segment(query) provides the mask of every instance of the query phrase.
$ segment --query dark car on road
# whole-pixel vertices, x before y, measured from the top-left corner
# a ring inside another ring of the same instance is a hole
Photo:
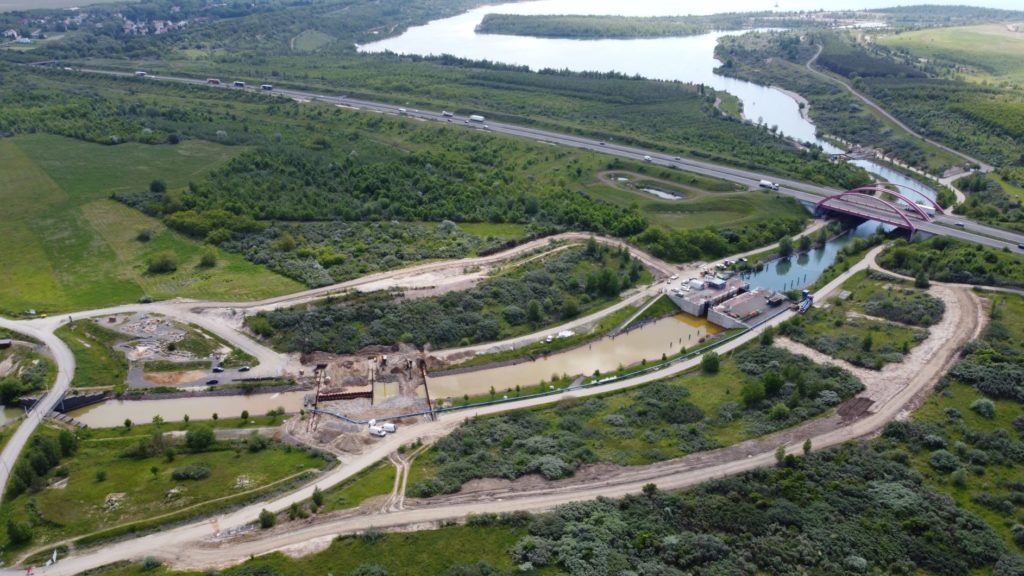
[[[220,382],[216,379],[211,379],[206,382],[207,385],[215,385],[219,383]]]

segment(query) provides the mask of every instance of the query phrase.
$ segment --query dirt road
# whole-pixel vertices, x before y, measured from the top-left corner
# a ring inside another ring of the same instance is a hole
[[[807,425],[766,438],[649,467],[625,469],[618,474],[583,485],[573,485],[497,498],[476,494],[470,500],[412,505],[408,502],[400,510],[368,516],[336,516],[314,525],[289,524],[286,529],[230,540],[216,534],[210,522],[198,522],[132,540],[119,542],[69,557],[56,565],[38,570],[39,574],[68,575],[123,559],[136,559],[153,554],[182,569],[234,564],[252,555],[296,545],[334,534],[363,530],[369,527],[390,527],[426,525],[484,511],[545,510],[566,502],[604,496],[618,496],[639,491],[644,483],[653,482],[666,489],[679,488],[773,464],[775,447],[782,443],[796,451],[807,436],[818,449],[877,432],[922,390],[928,389],[944,368],[940,362],[931,362],[929,371],[923,371],[876,411],[855,422],[843,422],[837,418],[815,420]],[[401,428],[397,433],[381,441],[363,453],[346,459],[335,470],[294,492],[271,501],[251,505],[215,519],[222,531],[252,523],[261,509],[284,510],[293,503],[308,500],[317,484],[323,490],[347,479],[393,452],[399,446],[423,438],[445,435],[465,418],[551,403],[559,397],[529,399],[446,415],[436,422]],[[690,369],[699,364],[699,358],[674,365],[668,369],[601,387],[572,392],[572,396],[587,396],[631,387]],[[867,265],[861,261],[818,293],[820,299],[833,292],[847,278]],[[975,332],[965,320],[949,346],[960,346]],[[729,351],[759,336],[757,331],[723,345],[721,352]],[[974,295],[961,290],[964,311],[970,309]],[[769,324],[777,324],[793,315],[787,311]]]

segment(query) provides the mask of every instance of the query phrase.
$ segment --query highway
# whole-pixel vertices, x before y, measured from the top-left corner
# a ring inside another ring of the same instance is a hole
[[[399,105],[293,89],[275,87],[270,91],[264,91],[259,86],[231,87],[230,82],[223,82],[218,86],[209,85],[206,80],[166,75],[146,75],[145,80],[181,83],[225,90],[239,90],[289,98],[302,102],[315,101],[331,104],[344,108],[405,116],[413,119],[443,123],[533,140],[539,142],[575,148],[641,162],[646,161],[654,165],[688,171],[733,182],[752,189],[758,188],[761,179],[771,180],[779,185],[778,192],[809,204],[816,204],[826,197],[838,194],[845,190],[727,166],[705,161],[669,155],[661,151],[649,150],[546,130],[498,122],[474,122],[465,116],[455,115],[445,116],[441,112],[408,108]],[[919,231],[930,234],[946,236],[1001,249],[1005,248],[1019,252],[1024,241],[1024,234],[1009,231],[977,223],[968,219],[951,215],[938,215],[930,222],[917,219],[908,211],[908,216]],[[847,200],[838,200],[836,206],[863,218],[892,220],[893,216],[890,212]],[[134,73],[89,68],[72,71],[121,77],[133,77]]]

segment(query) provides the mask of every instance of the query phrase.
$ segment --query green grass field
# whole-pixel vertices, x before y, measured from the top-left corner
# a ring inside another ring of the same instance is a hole
[[[311,52],[329,44],[336,40],[333,36],[314,30],[307,30],[296,36],[292,41],[292,50],[299,52]]]
[[[197,267],[203,246],[167,229],[158,221],[109,199],[111,193],[146,188],[153,179],[163,179],[171,189],[181,187],[236,155],[241,150],[200,141],[188,141],[174,147],[130,144],[103,146],[55,136],[33,135],[0,140],[0,228],[6,232],[5,250],[0,251],[0,267],[9,281],[0,283],[0,311],[15,315],[29,308],[48,312],[97,307],[135,301],[147,294],[159,299],[178,296],[237,300],[252,299],[299,290],[301,285],[249,263],[242,256],[219,251],[217,266],[209,270]],[[154,275],[146,273],[146,261],[153,253],[170,250],[176,254],[180,265],[175,273]],[[152,240],[144,244],[135,239],[142,228],[154,231]]]
[[[219,498],[235,496],[307,470],[321,470],[325,464],[324,460],[310,455],[304,450],[270,448],[254,453],[244,448],[237,451],[231,443],[220,442],[204,452],[192,453],[176,444],[174,461],[168,462],[161,448],[156,455],[143,458],[128,457],[123,455],[139,441],[150,441],[151,436],[136,432],[122,436],[100,433],[80,439],[78,453],[62,460],[60,466],[68,472],[66,485],[6,499],[0,507],[0,530],[6,530],[7,520],[30,521],[34,527],[34,537],[30,548],[161,515],[173,513]],[[176,480],[171,477],[173,471],[198,462],[208,464],[211,476],[200,480]],[[38,433],[56,435],[56,429],[45,427]],[[178,428],[173,425],[165,425],[160,432]]]
[[[325,551],[299,558],[291,558],[278,552],[258,557],[224,574],[280,574],[286,576],[330,575],[347,576],[363,565],[380,565],[391,575],[494,574],[509,574],[515,569],[508,550],[527,533],[526,527],[486,526],[448,526],[441,529],[399,533],[385,533],[375,537],[340,537]],[[116,567],[98,573],[111,576],[159,576],[164,575],[187,576],[202,576],[202,572],[190,573],[170,571],[163,567],[146,571],[139,562],[128,566]],[[499,571],[450,571],[455,565],[475,565],[479,562],[485,562]],[[559,570],[548,567],[525,574],[546,575],[561,574]]]
[[[123,389],[129,366],[124,354],[114,350],[113,346],[120,342],[126,341],[131,338],[90,321],[80,321],[63,326],[55,332],[70,348],[75,358],[76,367],[72,386],[81,388],[98,387],[113,387],[117,389]]]
[[[625,207],[636,205],[651,222],[669,228],[689,229],[754,223],[783,218],[790,218],[799,213],[794,207],[792,202],[777,195],[758,192],[712,196],[700,195],[684,200],[664,200],[642,191],[627,190],[602,184],[595,184],[586,189],[587,193],[597,199]]]
[[[1008,81],[1016,83],[1024,82],[1024,33],[1010,31],[1003,23],[977,26],[937,28],[908,32],[879,38],[879,42],[888,46],[907,50],[918,58],[939,59],[960,63],[968,67],[968,72],[963,75],[966,79],[976,81]]]
[[[324,492],[324,503],[321,513],[357,507],[364,501],[373,497],[389,494],[393,488],[396,474],[396,468],[392,463],[386,460],[382,460],[341,483]]]

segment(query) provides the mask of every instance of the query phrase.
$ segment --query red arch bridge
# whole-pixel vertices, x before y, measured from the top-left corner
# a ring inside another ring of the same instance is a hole
[[[857,188],[825,198],[817,203],[816,212],[831,211],[877,221],[903,228],[913,233],[917,230],[914,222],[931,222],[933,214],[944,214],[942,207],[934,200],[918,190],[907,186],[888,183],[877,183]],[[919,197],[924,203],[911,199],[910,194]]]

